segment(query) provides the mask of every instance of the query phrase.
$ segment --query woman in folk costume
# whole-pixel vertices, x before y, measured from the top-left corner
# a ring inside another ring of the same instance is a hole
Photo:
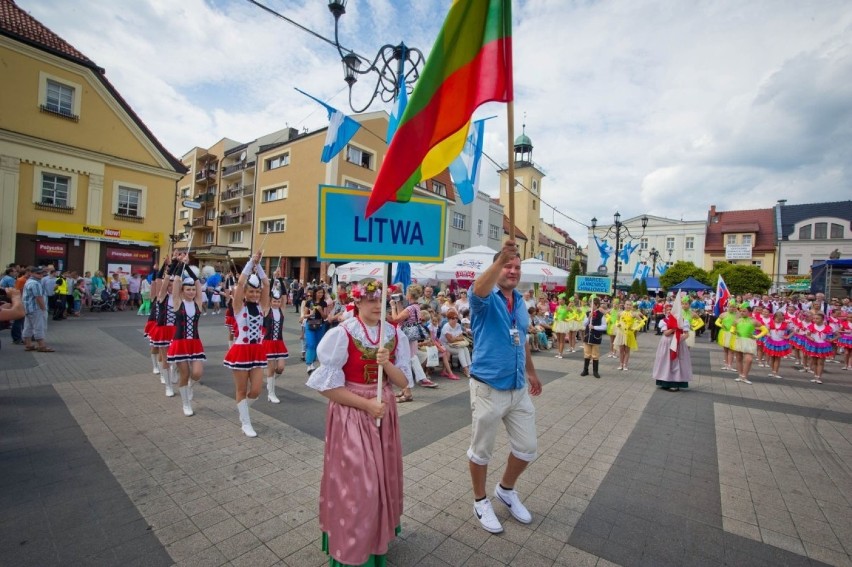
[[[838,327],[835,342],[838,352],[842,349],[845,351],[845,364],[842,370],[852,370],[852,321],[850,321],[850,314],[844,311],[841,311],[838,318]]]
[[[685,342],[689,326],[679,315],[682,308],[680,301],[676,300],[673,306],[667,304],[664,309],[664,318],[657,324],[662,334],[657,350],[652,372],[657,386],[670,391],[678,391],[682,388],[688,388],[692,376],[691,357],[690,352]]]
[[[571,353],[576,352],[576,345],[578,333],[584,329],[583,323],[586,317],[586,313],[588,309],[572,296],[572,300],[570,305],[568,321],[569,329],[567,334],[568,346]]]
[[[566,334],[570,331],[569,315],[570,311],[565,301],[566,296],[564,292],[558,295],[558,301],[557,306],[554,312],[553,325],[553,332],[556,337],[556,343],[557,353],[554,358],[563,358],[563,353],[565,345]]]
[[[283,373],[285,368],[285,361],[289,356],[287,347],[283,339],[284,314],[282,292],[277,288],[272,290],[270,300],[270,305],[264,316],[264,332],[263,345],[267,360],[267,371],[266,382],[269,402],[277,404],[281,402],[275,393],[276,381]]]
[[[734,349],[737,359],[738,378],[734,380],[750,385],[753,383],[748,379],[754,356],[757,351],[757,340],[768,334],[768,329],[751,316],[751,307],[746,301],[740,305],[740,315],[731,331],[734,338]]]
[[[789,355],[792,350],[789,339],[793,331],[791,327],[787,322],[783,311],[777,310],[774,315],[767,325],[768,333],[764,338],[760,346],[764,352],[769,361],[770,368],[769,377],[777,378],[781,378],[779,373],[781,359]]]
[[[807,345],[805,348],[812,361],[812,370],[815,377],[809,381],[818,384],[823,384],[821,379],[824,369],[825,359],[831,357],[833,353],[833,347],[829,339],[831,332],[831,328],[825,321],[825,315],[820,311],[816,311],[813,316],[811,323],[804,328],[808,339]]]
[[[760,305],[754,308],[753,315],[758,324],[768,328],[769,324],[773,319],[773,317],[768,307],[765,306],[761,303]],[[760,367],[770,367],[770,361],[764,348],[762,348],[767,336],[765,336],[758,341],[757,358],[759,368]]]
[[[715,323],[719,330],[717,337],[717,344],[723,348],[723,364],[720,370],[727,371],[738,371],[734,367],[734,353],[733,349],[734,337],[730,331],[734,326],[738,317],[737,312],[737,306],[733,301],[729,300],[726,307],[726,311],[717,318]]]
[[[151,302],[150,297],[156,297],[158,292],[161,281],[155,273],[154,279],[150,287],[149,298],[150,307],[148,313],[148,317],[143,330],[143,336],[149,340],[151,361],[152,363],[152,373],[156,375],[160,375],[161,384],[165,384],[164,376],[161,373],[161,367],[159,357],[159,348],[155,346],[151,343],[151,333],[157,325],[158,313],[159,304],[155,301]]]
[[[323,548],[330,556],[330,565],[384,565],[389,542],[398,534],[403,507],[403,466],[398,414],[392,385],[403,389],[407,384],[410,370],[410,350],[407,337],[390,323],[381,320],[382,296],[380,283],[372,281],[364,285],[355,287],[352,292],[357,304],[357,314],[329,331],[318,345],[317,355],[321,364],[311,375],[306,384],[329,399],[327,410],[323,473],[320,487],[319,516]],[[377,382],[380,366],[384,373],[381,400],[377,400]]]
[[[193,415],[192,404],[192,385],[200,380],[203,372],[203,363],[206,359],[203,345],[199,337],[198,325],[203,302],[207,299],[201,291],[201,284],[191,268],[184,269],[188,258],[185,253],[177,258],[181,263],[176,271],[176,275],[172,275],[172,298],[174,298],[175,324],[175,333],[168,350],[167,359],[170,365],[175,365],[179,375],[178,387],[182,402],[183,414],[188,417]]]
[[[619,363],[620,365],[618,369],[624,371],[628,370],[627,364],[628,364],[631,350],[635,350],[638,346],[633,328],[636,321],[633,313],[631,309],[625,308],[621,313],[615,325],[615,335],[614,344],[618,351]]]
[[[807,311],[800,310],[793,321],[794,333],[790,340],[796,356],[795,366],[799,366],[798,372],[802,373],[806,372],[813,373],[810,367],[811,363],[807,348],[809,341],[806,329],[811,323],[811,314]]]
[[[235,396],[242,430],[247,437],[257,437],[250,418],[249,406],[259,396],[263,381],[264,370],[267,366],[266,352],[262,343],[264,335],[264,313],[268,311],[270,299],[270,282],[260,264],[263,251],[258,251],[247,262],[233,290],[232,299],[237,331],[234,343],[225,355],[224,365],[232,370],[236,392]]]
[[[175,394],[173,386],[178,380],[174,365],[167,362],[168,349],[175,334],[175,320],[176,314],[174,310],[175,302],[171,294],[172,289],[168,282],[164,279],[167,274],[170,279],[178,264],[177,255],[173,254],[170,265],[164,264],[158,275],[158,291],[155,299],[157,316],[157,323],[149,332],[151,346],[157,348],[160,365],[161,383],[165,384],[165,395],[172,398]]]

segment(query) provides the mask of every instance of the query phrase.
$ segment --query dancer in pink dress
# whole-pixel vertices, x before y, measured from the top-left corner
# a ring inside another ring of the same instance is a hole
[[[396,402],[392,386],[405,388],[411,368],[408,338],[389,323],[383,322],[381,328],[381,289],[375,281],[356,288],[351,292],[356,299],[358,314],[328,331],[317,347],[317,355],[321,365],[310,376],[307,384],[329,399],[327,412],[323,474],[320,489],[319,516],[323,549],[330,555],[330,565],[383,565],[389,543],[399,531],[403,505],[403,472],[401,442]],[[384,372],[382,400],[377,401],[377,379],[380,365]],[[385,341],[380,344],[382,327]]]

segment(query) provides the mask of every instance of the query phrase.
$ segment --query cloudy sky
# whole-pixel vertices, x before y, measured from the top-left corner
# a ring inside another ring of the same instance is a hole
[[[687,220],[703,218],[712,203],[721,210],[768,207],[785,197],[790,204],[850,199],[852,178],[852,7],[847,0],[710,0],[706,1],[584,0],[514,0],[516,136],[526,115],[526,131],[534,143],[533,159],[546,174],[542,196],[558,212],[542,207],[544,217],[583,239],[584,226],[593,215],[605,223],[617,209],[625,219],[645,213]],[[333,47],[243,0],[17,0],[18,4],[97,63],[160,140],[177,156],[227,137],[244,142],[285,126],[313,129],[326,125],[325,114],[292,89],[297,86],[343,109],[349,108],[339,58]],[[350,0],[341,27],[341,44],[372,56],[382,44],[403,42],[429,52],[449,5],[449,0]],[[260,0],[267,5],[327,37],[333,36],[333,20],[324,0]],[[488,104],[476,116],[500,115],[488,125],[486,152],[503,164],[507,160],[505,105]],[[496,167],[483,165],[480,189],[497,195]],[[368,86],[357,84],[354,101],[365,102]],[[370,110],[389,109],[389,105],[375,104]]]

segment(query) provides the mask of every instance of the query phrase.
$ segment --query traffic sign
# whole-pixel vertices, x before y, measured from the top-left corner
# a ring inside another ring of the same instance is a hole
[[[184,200],[182,203],[183,206],[188,208],[195,209],[201,209],[201,203],[191,200]]]

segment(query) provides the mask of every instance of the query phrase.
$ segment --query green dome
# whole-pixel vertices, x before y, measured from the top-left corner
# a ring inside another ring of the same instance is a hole
[[[521,135],[516,138],[514,145],[516,146],[527,146],[532,147],[532,143],[530,138],[526,135],[522,133]]]

